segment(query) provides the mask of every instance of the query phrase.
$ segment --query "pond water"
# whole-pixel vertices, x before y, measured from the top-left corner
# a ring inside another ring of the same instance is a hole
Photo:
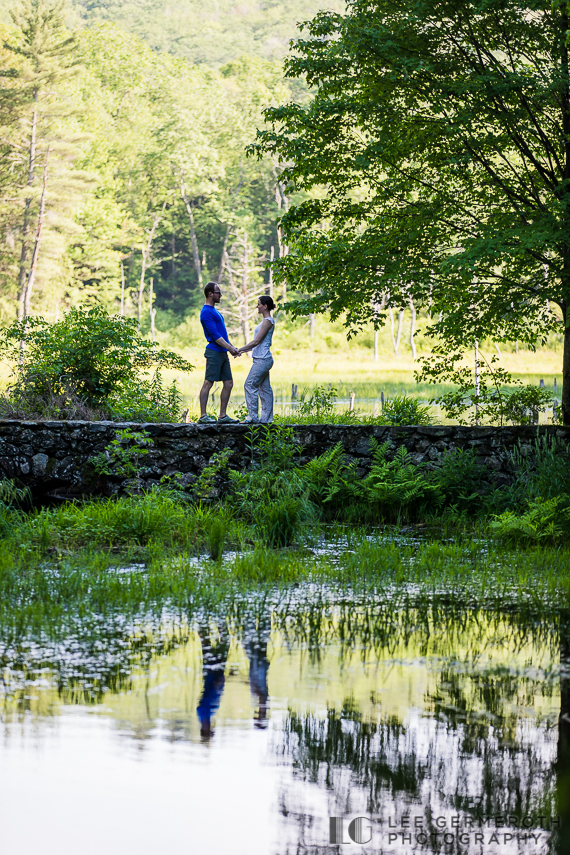
[[[469,610],[443,614],[427,603],[314,588],[248,598],[238,606],[190,619],[178,614],[72,618],[55,638],[45,632],[3,644],[0,786],[1,853],[92,854],[186,852],[213,855],[292,855],[296,853],[476,853],[510,855],[570,852],[564,834],[565,799],[570,739],[570,668],[554,627],[523,625],[515,615]]]

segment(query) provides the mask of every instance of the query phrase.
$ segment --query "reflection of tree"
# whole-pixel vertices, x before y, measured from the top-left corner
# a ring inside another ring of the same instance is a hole
[[[532,709],[537,689],[544,695],[549,693],[549,688],[537,680],[494,670],[466,674],[446,668],[439,675],[436,690],[428,699],[429,709],[450,735],[454,735],[457,754],[462,759],[456,779],[456,791],[451,803],[458,810],[466,806],[470,796],[475,796],[477,813],[487,816],[499,814],[520,817],[536,814],[539,801],[541,809],[538,813],[553,815],[553,804],[546,808],[550,798],[552,774],[550,751],[545,743],[547,736],[529,744],[525,729],[521,727],[521,708]]]
[[[202,646],[203,691],[197,709],[197,713],[200,723],[200,733],[203,738],[213,737],[212,719],[219,707],[225,684],[225,668],[229,652],[231,640],[225,624],[221,622],[216,630],[207,624],[201,625],[198,630]]]
[[[404,792],[419,798],[422,783],[427,773],[419,761],[413,744],[409,744],[406,752],[401,751],[401,740],[406,737],[406,731],[401,723],[393,719],[385,723],[364,720],[352,699],[346,699],[342,710],[328,709],[326,718],[291,711],[284,725],[282,753],[291,757],[294,769],[305,780],[335,789],[341,774],[348,769],[352,774],[352,785],[366,789],[368,796],[368,811],[376,811],[386,791],[394,793]]]
[[[561,615],[560,626],[560,664],[561,668],[560,687],[560,708],[558,733],[557,784],[558,813],[561,823],[555,838],[555,850],[558,855],[566,855],[570,850],[570,613],[566,612]]]
[[[428,699],[428,710],[413,724],[391,718],[365,719],[352,699],[345,700],[342,709],[328,709],[326,716],[290,711],[278,750],[291,760],[295,774],[305,781],[328,787],[337,802],[335,809],[349,814],[349,801],[359,789],[367,812],[381,814],[388,801],[396,802],[400,814],[412,804],[425,816],[424,828],[431,829],[430,811],[435,815],[443,809],[469,814],[476,821],[478,817],[503,814],[519,817],[543,814],[553,817],[554,811],[549,799],[552,751],[547,728],[534,726],[531,734],[521,723],[517,708],[531,703],[537,683],[529,678],[499,674],[458,674],[448,670],[442,673],[433,696]]]
[[[186,626],[175,625],[165,628],[160,618],[128,621],[123,615],[106,614],[104,618],[96,615],[70,618],[54,630],[51,639],[47,634],[24,633],[20,636],[10,634],[4,626],[0,643],[0,676],[4,700],[21,713],[30,709],[30,683],[37,681],[38,673],[56,689],[61,702],[68,704],[93,704],[101,702],[107,693],[117,694],[130,689],[133,670],[147,666],[155,657],[167,655],[189,639]]]

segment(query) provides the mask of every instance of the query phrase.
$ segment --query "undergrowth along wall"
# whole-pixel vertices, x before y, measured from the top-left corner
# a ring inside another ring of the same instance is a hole
[[[242,471],[250,467],[256,453],[256,433],[247,425],[147,424],[73,421],[59,422],[0,421],[0,475],[30,489],[35,498],[72,498],[82,496],[106,496],[143,490],[170,479],[179,489],[190,490],[215,456],[222,454],[229,469]],[[522,427],[413,426],[401,427],[359,425],[292,425],[294,439],[299,448],[299,463],[308,462],[341,442],[349,461],[354,461],[357,473],[365,477],[372,463],[371,438],[390,443],[389,459],[404,447],[410,454],[410,463],[435,467],[448,450],[472,450],[487,472],[489,481],[498,487],[512,480],[511,454],[518,448],[523,455],[531,453],[537,436],[556,436],[570,447],[570,428],[556,426]],[[227,480],[221,471],[208,487],[212,496],[223,493]]]

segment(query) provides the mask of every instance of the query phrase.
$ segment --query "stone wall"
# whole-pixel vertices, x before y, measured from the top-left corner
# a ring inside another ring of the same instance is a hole
[[[251,466],[251,451],[247,441],[251,432],[246,425],[146,424],[121,424],[106,422],[34,422],[0,421],[0,474],[30,488],[37,500],[70,498],[91,495],[110,496],[133,488],[132,479],[116,475],[102,476],[96,474],[90,462],[95,455],[105,450],[121,430],[145,431],[153,441],[141,462],[139,485],[151,487],[164,476],[181,473],[181,484],[188,489],[214,454],[226,448],[231,449],[230,467],[238,470]],[[391,456],[403,445],[411,452],[413,463],[425,462],[431,467],[436,466],[444,453],[454,448],[473,449],[489,473],[489,482],[501,485],[511,480],[510,454],[518,444],[524,454],[530,453],[537,434],[556,435],[570,445],[570,429],[556,426],[528,427],[476,427],[454,426],[400,427],[345,425],[294,425],[294,436],[301,449],[301,462],[309,460],[341,441],[349,458],[357,461],[359,474],[365,475],[370,466],[370,437],[391,443]]]

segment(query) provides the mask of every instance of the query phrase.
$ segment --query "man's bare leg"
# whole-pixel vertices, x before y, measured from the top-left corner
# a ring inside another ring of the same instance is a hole
[[[222,390],[220,396],[220,418],[223,418],[226,414],[227,407],[233,386],[233,380],[224,380]]]
[[[214,384],[212,381],[205,380],[199,394],[199,398],[201,414],[201,418],[207,414],[207,408],[209,393]],[[223,398],[223,391],[222,393],[222,400]]]

